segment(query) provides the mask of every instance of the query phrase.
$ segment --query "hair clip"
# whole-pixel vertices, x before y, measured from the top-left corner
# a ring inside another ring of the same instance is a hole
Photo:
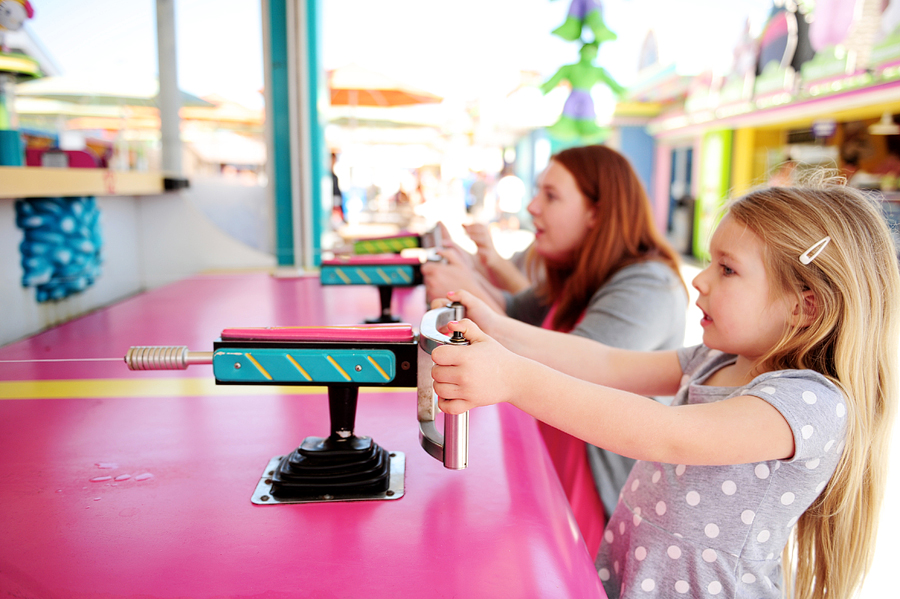
[[[803,265],[807,265],[815,259],[825,248],[831,240],[830,236],[826,236],[814,244],[799,256],[799,260]]]

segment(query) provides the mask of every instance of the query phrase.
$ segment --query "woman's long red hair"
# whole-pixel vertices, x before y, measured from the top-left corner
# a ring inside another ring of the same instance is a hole
[[[582,194],[595,211],[595,226],[590,229],[580,249],[569,264],[544,263],[546,276],[538,288],[539,297],[549,305],[557,304],[552,324],[554,329],[567,331],[573,328],[595,293],[615,273],[626,266],[648,260],[658,260],[669,266],[680,279],[678,255],[656,228],[649,200],[641,183],[628,160],[615,150],[601,145],[565,149],[551,158],[567,170],[574,178]],[[541,260],[533,254],[532,259]]]

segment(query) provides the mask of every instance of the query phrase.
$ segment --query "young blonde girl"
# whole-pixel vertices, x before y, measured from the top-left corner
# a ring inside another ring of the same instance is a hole
[[[856,191],[836,186],[816,189],[774,188],[751,193],[733,203],[711,239],[711,264],[694,279],[704,332],[703,345],[676,351],[640,352],[614,349],[589,340],[531,328],[497,314],[465,291],[450,296],[466,305],[469,318],[449,327],[464,334],[471,346],[444,346],[433,351],[435,388],[445,412],[460,413],[473,407],[506,401],[548,423],[592,443],[640,460],[632,471],[605,532],[596,567],[609,597],[733,596],[814,598],[849,597],[857,590],[871,563],[880,505],[885,485],[887,446],[896,403],[898,265],[893,242],[877,205]],[[672,406],[661,405],[642,396],[676,394]]]

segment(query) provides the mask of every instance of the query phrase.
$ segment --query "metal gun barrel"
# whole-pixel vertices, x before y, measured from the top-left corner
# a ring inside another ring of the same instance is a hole
[[[211,364],[213,352],[192,352],[185,346],[133,346],[128,351],[124,360],[130,370],[183,370],[193,364]]]

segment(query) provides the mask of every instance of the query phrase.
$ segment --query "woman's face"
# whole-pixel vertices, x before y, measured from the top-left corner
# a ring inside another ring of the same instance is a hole
[[[557,162],[551,160],[548,166],[539,177],[536,194],[528,206],[528,211],[531,215],[535,229],[535,248],[539,255],[549,262],[559,264],[571,264],[582,245],[588,232],[595,224],[595,209],[589,205],[570,172]]]

